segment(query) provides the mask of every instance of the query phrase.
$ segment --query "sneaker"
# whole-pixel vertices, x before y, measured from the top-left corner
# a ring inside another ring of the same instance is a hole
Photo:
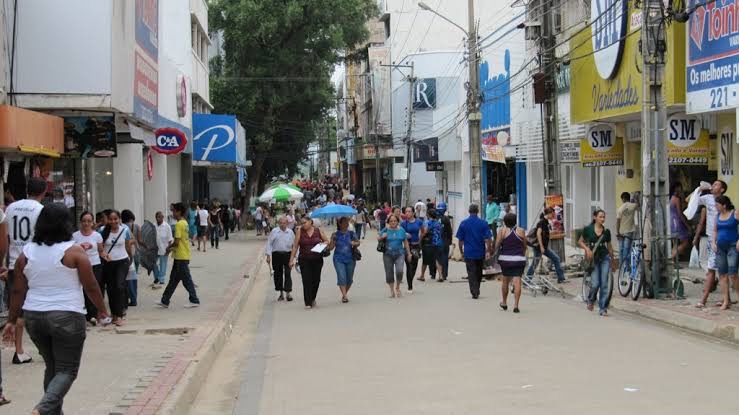
[[[94,327],[97,326],[97,319],[94,317],[92,317],[88,322],[90,325]]]
[[[157,301],[155,304],[157,307],[165,309],[169,308],[169,305],[167,304],[162,303],[161,301]]]
[[[607,310],[600,310],[599,313],[599,315],[604,317],[607,316]]]
[[[413,290],[411,289],[412,290],[407,290],[407,294],[410,295],[414,294],[413,293]]]
[[[198,303],[193,303],[191,302],[184,305],[185,308],[196,308],[200,306],[200,304]]]
[[[20,354],[16,353],[15,353],[13,357],[12,362],[14,364],[24,364],[32,362],[32,357],[25,353]]]

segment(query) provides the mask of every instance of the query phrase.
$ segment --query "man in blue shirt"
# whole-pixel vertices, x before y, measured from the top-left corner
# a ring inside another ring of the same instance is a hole
[[[479,217],[479,206],[475,204],[471,204],[469,208],[469,217],[461,222],[457,232],[456,236],[459,241],[459,250],[465,261],[467,270],[469,287],[473,299],[478,299],[480,292],[480,285],[482,278],[482,273],[484,266],[484,260],[489,257],[492,250],[492,234],[487,222]]]

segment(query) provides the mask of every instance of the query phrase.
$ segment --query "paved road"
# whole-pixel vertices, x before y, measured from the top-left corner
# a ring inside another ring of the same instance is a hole
[[[605,318],[586,311],[580,303],[551,296],[523,297],[520,315],[499,310],[499,283],[484,282],[480,300],[470,300],[466,284],[460,281],[463,265],[454,263],[451,275],[458,283],[419,282],[414,294],[400,299],[388,299],[379,256],[374,250],[374,243],[367,240],[349,304],[340,304],[333,266],[327,261],[318,300],[319,307],[313,310],[302,309],[300,282],[295,283],[298,294],[295,303],[275,302],[267,275],[259,275],[265,287],[252,294],[267,293],[258,323],[244,329],[251,332],[243,338],[244,357],[230,366],[231,370],[211,374],[207,383],[232,385],[227,391],[200,393],[192,413],[204,413],[213,399],[220,399],[219,413],[252,414],[473,414],[506,413],[528,414],[637,413],[729,413],[736,409],[736,392],[739,388],[737,349],[615,313]],[[248,318],[254,319],[259,310],[252,309]],[[250,301],[262,301],[255,294]]]

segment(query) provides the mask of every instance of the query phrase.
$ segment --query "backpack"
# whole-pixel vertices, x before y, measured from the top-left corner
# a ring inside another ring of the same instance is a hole
[[[526,235],[526,242],[528,246],[534,247],[538,247],[539,243],[538,244],[537,232],[539,228],[540,227],[536,226],[530,230]]]

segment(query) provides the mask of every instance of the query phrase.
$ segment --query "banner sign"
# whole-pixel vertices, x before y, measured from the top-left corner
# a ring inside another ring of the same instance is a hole
[[[158,118],[158,0],[135,0],[135,37],[136,43],[134,50],[133,114],[136,118],[153,126]]]
[[[688,0],[687,9],[695,8],[688,21],[688,50],[686,74],[687,78],[687,113],[698,113],[739,107],[739,46],[737,42],[739,10],[739,0],[706,1],[702,0]]]
[[[193,115],[193,160],[202,161],[232,163],[236,164],[239,160],[237,149],[237,120],[235,116],[230,115],[201,114],[197,113]]]
[[[371,84],[372,100],[375,110],[375,134],[384,136],[392,134],[392,127],[391,123],[392,111],[391,76],[391,69],[390,48],[385,46],[379,47],[368,47],[368,53],[369,69],[371,76]]]
[[[502,145],[510,144],[510,127],[494,130],[482,134],[481,157],[482,155],[482,160],[506,164],[506,159],[505,150]]]
[[[607,124],[598,124],[589,128],[585,139],[581,139],[581,162],[583,167],[615,166],[624,164],[624,146],[622,137],[616,137],[615,131],[611,125]]]
[[[668,139],[667,143],[668,151],[668,163],[674,165],[707,165],[710,153],[709,138],[708,131],[701,129],[701,122],[697,117],[681,114],[671,116],[668,120],[667,129]]]
[[[554,195],[549,195],[545,196],[545,207],[553,209],[555,217],[550,222],[550,239],[562,239],[565,237],[564,218],[564,200],[563,195],[559,194]]]
[[[151,148],[161,154],[177,154],[182,152],[186,148],[187,142],[187,138],[185,133],[178,129],[172,128],[161,128],[156,130],[155,131],[155,145]]]
[[[84,159],[92,157],[116,157],[117,151],[114,116],[103,116],[101,117],[64,117],[64,131],[65,155],[72,157]]]

